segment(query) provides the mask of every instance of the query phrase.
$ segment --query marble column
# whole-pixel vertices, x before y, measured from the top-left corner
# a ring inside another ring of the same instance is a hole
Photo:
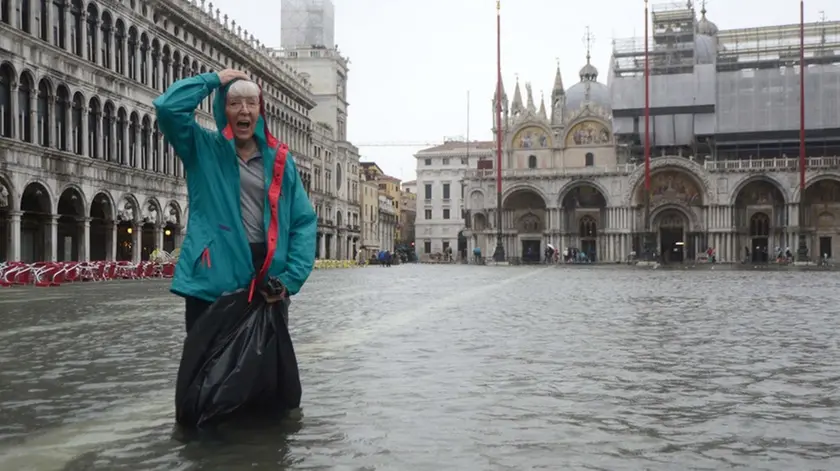
[[[319,258],[323,260],[326,256],[326,234],[322,232],[321,234],[320,232],[319,245]]]
[[[23,213],[19,211],[11,211],[9,217],[9,232],[10,230],[9,238],[10,246],[8,249],[8,257],[9,261],[21,261],[21,218]]]
[[[81,237],[78,243],[78,261],[82,262],[86,262],[90,261],[90,229],[91,217],[83,217],[78,220],[81,230]]]
[[[47,222],[48,232],[48,248],[47,261],[55,262],[58,258],[58,215],[50,215]]]
[[[111,231],[110,229],[109,248],[108,253],[106,253],[106,258],[111,261],[115,261],[117,259],[118,243],[118,223],[115,221],[110,221]]]
[[[154,228],[155,234],[155,246],[152,250],[156,249],[162,251],[164,244],[164,225],[160,224],[156,224]]]
[[[88,134],[88,114],[89,112],[86,105],[84,103],[82,106],[81,121],[79,128],[76,132],[81,134],[81,138],[80,141],[82,145],[81,155],[86,156],[90,155],[89,151]]]
[[[142,254],[141,250],[142,248],[142,224],[134,223],[132,227],[132,262],[137,263],[141,262]]]

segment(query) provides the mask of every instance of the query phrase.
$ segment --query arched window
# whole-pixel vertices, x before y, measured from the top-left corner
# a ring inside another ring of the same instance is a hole
[[[769,237],[770,225],[769,217],[763,213],[754,213],[750,219],[750,236],[755,237]]]
[[[536,169],[537,167],[537,157],[534,155],[530,155],[528,158],[528,168],[531,169]]]
[[[580,237],[583,238],[593,238],[597,237],[597,224],[594,218],[590,216],[584,216],[580,221],[579,225]]]
[[[586,153],[585,156],[585,166],[589,167],[594,166],[594,154],[592,153]]]

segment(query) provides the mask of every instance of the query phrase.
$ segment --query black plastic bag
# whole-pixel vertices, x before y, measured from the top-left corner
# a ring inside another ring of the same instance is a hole
[[[268,304],[259,294],[249,303],[249,291],[243,290],[222,297],[209,307],[188,333],[185,342],[176,385],[176,420],[181,426],[201,428],[243,416],[254,415],[264,418],[269,415],[280,414],[299,407],[302,393],[297,362],[287,324],[288,314],[288,301]]]

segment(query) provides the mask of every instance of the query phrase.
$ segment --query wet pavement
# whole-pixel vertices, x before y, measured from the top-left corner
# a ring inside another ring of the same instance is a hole
[[[168,293],[166,282],[148,281],[0,290],[0,470],[203,470],[302,469],[379,470],[520,470],[531,469],[676,470],[701,469],[840,470],[840,382],[838,274],[794,272],[637,271],[605,268],[410,266],[316,272],[292,306],[291,320],[304,386],[302,418],[290,419],[268,430],[228,430],[185,443],[173,431],[173,387],[183,336],[182,301]]]

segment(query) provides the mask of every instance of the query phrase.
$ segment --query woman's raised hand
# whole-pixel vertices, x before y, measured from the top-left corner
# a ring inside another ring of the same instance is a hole
[[[222,86],[226,85],[232,81],[237,79],[250,80],[250,77],[244,72],[239,70],[233,69],[226,69],[216,73],[219,77]]]

